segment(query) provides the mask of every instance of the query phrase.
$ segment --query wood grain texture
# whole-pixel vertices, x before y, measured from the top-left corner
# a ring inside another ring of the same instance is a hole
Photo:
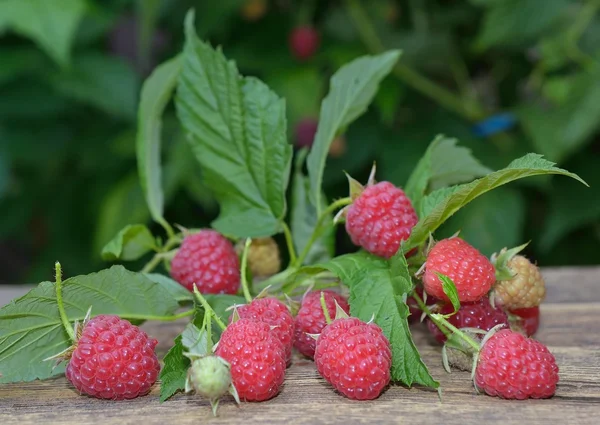
[[[158,385],[148,396],[125,402],[103,401],[77,395],[64,378],[23,384],[0,385],[0,423],[21,425],[46,423],[57,424],[180,424],[278,424],[435,424],[462,425],[486,423],[519,424],[597,424],[600,413],[600,329],[596,316],[600,308],[600,267],[544,269],[549,295],[542,307],[542,323],[536,338],[547,344],[556,357],[560,367],[560,382],[556,395],[550,400],[506,401],[475,393],[468,372],[445,373],[441,365],[440,348],[434,345],[423,325],[416,326],[413,331],[416,342],[434,377],[440,381],[443,389],[442,402],[436,391],[428,389],[391,386],[377,401],[365,402],[351,401],[336,393],[317,373],[311,361],[296,357],[286,376],[286,383],[280,395],[270,401],[261,403],[245,403],[239,408],[229,398],[223,401],[217,418],[212,417],[208,403],[196,397],[179,394],[163,404],[158,403]],[[161,357],[186,322],[148,323],[143,327],[160,341],[158,350]],[[9,290],[0,289],[0,306],[29,288],[13,287]]]

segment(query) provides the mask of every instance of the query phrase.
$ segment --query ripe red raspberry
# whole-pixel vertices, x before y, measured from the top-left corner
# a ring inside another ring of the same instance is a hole
[[[447,319],[449,323],[460,329],[463,328],[476,328],[487,331],[500,324],[505,324],[507,328],[510,324],[506,313],[498,307],[494,308],[491,306],[488,298],[484,297],[478,301],[471,303],[463,303],[457,313]],[[446,340],[446,336],[442,332],[432,321],[428,319],[428,328],[438,342],[443,344]],[[451,313],[455,310],[451,304],[444,304],[438,312],[445,315]]]
[[[239,259],[231,242],[214,230],[206,229],[194,234],[186,236],[171,264],[171,274],[173,278],[192,292],[194,283],[202,293],[216,294],[221,293],[234,294],[238,291],[240,284]]]
[[[518,309],[509,311],[510,315],[509,320],[511,329],[514,331],[520,332],[527,336],[532,336],[537,332],[540,322],[540,312],[539,305],[535,307]]]
[[[425,273],[423,277],[423,284],[427,293],[441,300],[450,301],[443,290],[441,282],[436,272],[446,275],[453,281],[457,289],[460,302],[470,302],[478,300],[486,295],[495,281],[495,269],[491,262],[475,248],[463,240],[457,237],[442,240],[435,244],[428,254],[425,266]]]
[[[344,318],[335,320],[324,328],[318,339],[315,354],[315,361],[318,372],[340,392],[349,398],[360,400],[368,400],[377,398],[390,381],[391,351],[389,342],[379,327],[372,323],[367,324],[356,318]]]
[[[245,318],[252,319],[264,322],[273,327],[271,331],[282,344],[285,350],[285,359],[288,364],[291,360],[291,356],[294,334],[294,319],[288,307],[282,302],[275,298],[268,297],[256,299],[249,304],[238,307],[238,313],[240,318]]]
[[[323,329],[327,324],[320,301],[321,293],[323,291],[327,308],[331,315],[335,313],[335,301],[347,313],[349,313],[349,306],[345,297],[335,292],[327,290],[321,291],[314,291],[307,294],[302,301],[301,306],[295,319],[295,328],[294,345],[302,355],[313,358],[316,345],[315,339],[307,334],[320,334]]]
[[[148,393],[152,385],[156,382],[160,369],[160,365],[154,350],[158,341],[150,337],[143,331],[129,322],[113,315],[100,315],[90,320],[85,324],[66,369],[66,377],[81,393],[98,398],[118,400],[134,398]]]
[[[304,61],[310,59],[315,54],[319,47],[320,42],[320,38],[319,34],[313,26],[301,26],[300,27],[294,28],[290,34],[289,39],[289,47],[292,54],[297,60]]]
[[[355,245],[359,245],[367,251],[381,257],[390,258],[397,252],[401,241],[407,239],[418,220],[416,213],[410,201],[402,190],[396,187],[392,183],[384,181],[366,187],[347,209],[346,218],[346,230]]]
[[[477,387],[492,396],[496,396],[508,399],[547,398],[554,395],[559,377],[558,373],[559,369],[553,356],[545,345],[537,341],[528,338],[519,333],[506,329],[496,333],[486,342],[480,352],[475,372],[475,383]]]
[[[241,400],[250,401],[264,401],[277,395],[284,380],[286,367],[284,347],[271,331],[269,324],[251,319],[240,319],[227,327],[223,333],[214,353],[230,363],[232,381]]]

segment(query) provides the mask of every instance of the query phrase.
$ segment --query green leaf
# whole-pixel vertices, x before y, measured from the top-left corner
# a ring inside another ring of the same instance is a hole
[[[479,196],[493,189],[518,179],[538,175],[558,174],[573,178],[587,185],[579,176],[562,169],[555,167],[553,162],[543,159],[541,155],[530,153],[511,162],[506,168],[489,174],[484,177],[469,183],[436,191],[424,198],[423,204],[430,206],[427,214],[423,216],[413,229],[410,237],[403,245],[405,251],[413,248],[425,242],[429,236],[451,216],[460,209]],[[429,199],[435,199],[435,206]]]
[[[448,219],[435,235],[439,238],[449,237],[458,231],[463,239],[467,241],[485,255],[489,256],[503,247],[516,245],[522,241],[526,215],[526,204],[523,196],[518,190],[508,187],[501,187],[477,199]]]
[[[186,17],[186,42],[184,47],[182,72],[180,76],[176,100],[178,115],[189,136],[195,155],[202,166],[207,185],[211,188],[220,204],[220,215],[213,223],[213,227],[225,234],[240,237],[254,237],[269,236],[281,231],[281,224],[286,213],[285,193],[288,185],[292,153],[292,147],[286,139],[285,103],[260,81],[250,77],[241,77],[234,63],[226,59],[220,50],[216,50],[196,37],[193,25],[193,13]]]
[[[460,302],[458,294],[457,289],[453,281],[447,276],[441,273],[437,272],[436,273],[442,284],[442,288],[445,293],[452,304],[454,308],[454,312],[457,312],[460,308]]]
[[[102,249],[102,258],[108,261],[120,259],[128,261],[136,260],[155,248],[155,244],[153,236],[148,228],[144,225],[140,224],[134,225],[127,225]]]
[[[178,335],[174,340],[174,344],[164,357],[163,360],[164,365],[160,373],[160,403],[164,402],[178,392],[184,390],[187,376],[187,372],[191,363],[190,359],[183,355],[184,349],[182,342],[182,335]]]
[[[138,113],[138,131],[136,141],[136,146],[139,177],[146,201],[152,217],[155,221],[166,227],[166,223],[163,217],[164,199],[161,176],[161,147],[162,115],[170,99],[177,82],[182,62],[178,56],[157,67],[144,83],[142,87],[140,105]]]
[[[580,149],[587,143],[593,140],[593,136],[600,127],[600,104],[597,100],[600,96],[600,80],[596,74],[583,73],[571,79],[568,84],[568,95],[562,103],[553,107],[530,105],[523,106],[517,111],[525,131],[530,137],[536,149],[549,158],[555,161],[562,161],[567,157]]]
[[[409,310],[403,298],[412,291],[413,287],[406,261],[402,255],[391,262],[364,252],[337,256],[326,263],[306,267],[301,270],[315,274],[327,269],[334,274],[351,290],[349,300],[352,316],[367,322],[374,317],[375,323],[380,326],[392,345],[392,379],[410,386],[414,383],[435,387],[439,385],[431,376],[426,366],[421,359],[411,335],[407,320]]]
[[[472,180],[474,178],[488,174],[491,170],[483,166],[472,155],[470,149],[463,147],[457,146],[457,140],[439,134],[429,146],[427,150],[415,168],[406,185],[405,190],[408,197],[414,204],[418,204],[429,189],[433,190]]]
[[[55,89],[65,96],[88,104],[116,117],[123,118],[130,121],[134,120],[137,104],[138,79],[133,68],[122,59],[96,53],[89,53],[83,56],[75,57],[71,66],[50,78]]]
[[[59,317],[54,284],[50,282],[43,282],[24,296],[13,301],[0,310],[0,383],[17,382],[48,378],[62,372],[63,368],[53,369],[53,362],[43,360],[64,350],[71,344]],[[142,274],[131,272],[119,265],[96,273],[69,278],[63,282],[63,297],[66,314],[70,321],[83,321],[88,309],[92,306],[92,315],[114,314],[126,319],[137,321],[157,319],[172,315],[178,309],[178,304],[168,291],[152,282]]]
[[[400,56],[400,51],[394,50],[375,56],[364,56],[356,59],[338,70],[331,79],[329,93],[322,102],[318,128],[312,148],[307,159],[307,164],[310,183],[310,193],[312,202],[319,215],[322,209],[322,185],[326,159],[333,139],[355,120],[366,111],[377,91],[379,84],[391,71]]]
[[[308,179],[302,172],[302,168],[307,151],[302,149],[299,153],[296,159],[294,177],[292,189],[291,231],[296,252],[301,253],[308,243],[318,221],[317,213],[309,198],[309,183]],[[316,239],[312,245],[304,261],[305,264],[311,264],[326,261],[334,255],[335,232],[332,223],[333,218],[331,216],[324,219],[318,230]]]
[[[71,46],[77,29],[87,7],[85,0],[2,0],[0,4],[0,34],[7,29],[29,38],[36,42],[50,57],[62,66],[69,65]]]
[[[539,0],[505,0],[493,2],[485,15],[482,27],[476,41],[477,49],[484,50],[493,46],[521,46],[526,43],[534,41],[541,33],[550,29],[562,17],[569,6],[569,0],[546,0],[541,7]]]
[[[208,335],[205,329],[200,329],[193,323],[189,323],[181,334],[181,341],[187,353],[200,357],[209,354],[208,349]],[[211,345],[212,347],[212,340]]]
[[[185,303],[192,302],[194,298],[192,293],[176,281],[168,277],[158,273],[144,273],[146,277],[162,287],[171,294],[171,295],[177,302],[181,304]]]

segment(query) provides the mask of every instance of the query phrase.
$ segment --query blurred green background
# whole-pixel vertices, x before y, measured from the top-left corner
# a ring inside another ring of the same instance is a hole
[[[315,119],[331,73],[356,56],[391,47],[405,51],[393,75],[387,78],[368,113],[350,127],[329,158],[325,187],[330,198],[347,193],[343,169],[364,182],[374,159],[378,163],[378,177],[402,186],[422,153],[438,132],[457,138],[485,165],[495,170],[528,151],[538,152],[588,181],[590,190],[570,179],[555,177],[530,179],[497,190],[476,201],[452,219],[440,234],[450,234],[461,228],[464,237],[488,255],[500,248],[533,240],[527,253],[542,265],[600,264],[600,0],[380,0],[366,1],[216,0],[0,0],[0,283],[36,282],[49,279],[54,261],[60,259],[67,275],[87,273],[104,267],[99,250],[125,224],[151,221],[138,183],[135,156],[136,110],[141,83],[155,65],[179,52],[183,42],[182,25],[186,10],[195,7],[198,35],[224,48],[225,54],[236,61],[242,73],[260,77],[287,101],[290,142],[310,143],[310,121]],[[192,227],[206,226],[218,211],[179,129],[172,106],[165,117],[164,156],[168,221]],[[298,61],[290,50],[288,39],[297,26],[312,26],[321,40],[314,56]],[[338,252],[353,250],[343,231],[338,229]]]

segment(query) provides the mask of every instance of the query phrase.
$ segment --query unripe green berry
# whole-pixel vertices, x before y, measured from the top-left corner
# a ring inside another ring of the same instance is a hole
[[[188,372],[190,381],[196,393],[213,400],[217,399],[229,392],[231,385],[231,380],[230,365],[220,357],[216,356],[207,356],[198,359],[194,359]]]

